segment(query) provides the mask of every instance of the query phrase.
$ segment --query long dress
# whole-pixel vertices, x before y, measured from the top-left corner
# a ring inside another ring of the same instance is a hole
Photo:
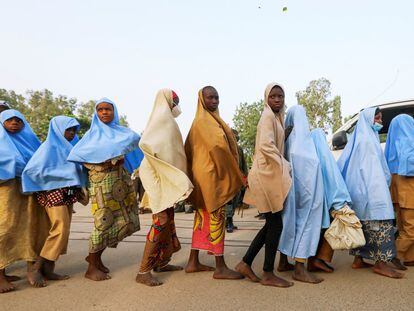
[[[89,243],[89,252],[94,253],[98,252],[108,247],[116,247],[118,243],[140,229],[139,215],[139,210],[132,181],[129,174],[123,166],[123,159],[116,159],[99,164],[84,164],[88,171],[89,184],[88,189],[91,202],[91,209],[94,219],[94,227],[90,236]]]

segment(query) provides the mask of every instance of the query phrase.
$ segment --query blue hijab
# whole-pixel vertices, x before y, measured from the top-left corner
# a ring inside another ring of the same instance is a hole
[[[324,207],[322,224],[322,228],[328,228],[330,224],[330,209],[339,210],[345,205],[352,206],[350,194],[336,162],[328,146],[325,133],[322,129],[318,128],[311,131],[311,136],[313,140],[320,163],[322,172],[324,191]]]
[[[19,132],[14,134],[7,132],[3,126],[0,126],[0,180],[6,180],[21,176],[23,170],[29,160],[40,145],[40,141],[39,140],[24,117],[19,111],[12,109],[4,110],[0,115],[0,121],[2,125],[7,120],[16,117],[22,120],[24,124],[23,129]]]
[[[397,174],[403,176],[414,176],[414,118],[406,114],[400,114],[392,120],[389,128],[385,151],[385,155],[391,174]]]
[[[350,193],[354,209],[358,218],[363,221],[372,220],[385,220],[394,219],[394,213],[389,188],[391,177],[384,154],[381,148],[378,132],[374,131],[373,126],[376,108],[367,108],[360,113],[358,122],[343,152],[338,160],[338,165]]]
[[[72,150],[69,155],[68,160],[73,162],[97,164],[97,163],[101,163],[119,156],[125,155],[138,148],[139,139],[139,135],[130,129],[126,127],[119,125],[119,118],[116,105],[110,100],[106,98],[103,98],[95,103],[95,107],[95,111],[90,128]],[[106,124],[99,119],[96,111],[96,107],[101,103],[108,103],[112,105],[114,109],[114,119],[108,124]]]
[[[77,135],[70,143],[64,136],[65,130],[72,127],[76,127],[79,131],[79,124],[77,120],[73,118],[64,116],[58,116],[51,119],[49,129],[48,135],[45,141],[34,154],[24,169],[22,176],[23,193],[30,193],[40,191],[45,191],[69,187],[80,187],[85,186],[86,176],[81,165],[67,161],[68,156],[73,147],[73,143],[77,141]]]
[[[293,258],[307,258],[316,254],[321,231],[324,200],[324,192],[322,174],[320,164],[309,130],[309,126],[304,107],[297,105],[292,107],[288,110],[285,122],[285,127],[293,126],[293,130],[286,142],[285,151],[287,160],[291,163],[293,179],[292,180],[292,186],[284,205],[283,220],[283,231],[280,239],[279,250],[286,255]]]

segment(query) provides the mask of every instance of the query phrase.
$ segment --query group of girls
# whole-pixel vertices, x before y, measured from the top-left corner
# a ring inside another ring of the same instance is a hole
[[[80,126],[76,119],[65,116],[57,116],[51,119],[47,139],[41,143],[22,114],[14,109],[5,109],[0,116],[0,293],[14,290],[18,277],[6,274],[6,267],[18,261],[27,261],[27,280],[34,287],[45,287],[47,280],[63,280],[69,277],[55,273],[55,264],[59,256],[66,253],[70,231],[73,203],[78,202],[87,205],[90,201],[94,222],[94,227],[89,239],[88,267],[84,277],[97,281],[110,279],[109,270],[102,261],[102,254],[107,247],[116,247],[118,243],[140,229],[138,204],[131,174],[139,167],[144,156],[143,173],[147,194],[142,200],[152,199],[152,206],[170,206],[155,212],[137,282],[149,285],[159,285],[149,271],[169,271],[182,269],[168,264],[172,254],[181,248],[174,227],[173,204],[187,198],[193,187],[186,174],[186,161],[181,134],[174,120],[180,113],[178,96],[170,89],[158,92],[152,116],[145,132],[146,137],[139,146],[140,137],[132,130],[119,124],[119,117],[115,103],[106,98],[97,101],[90,128],[80,140],[77,135]],[[292,179],[286,189],[286,200],[281,202],[284,209],[283,224],[278,221],[280,241],[279,249],[282,255],[278,271],[294,270],[294,278],[316,284],[322,280],[305,271],[304,264],[308,259],[308,271],[333,271],[328,264],[333,255],[326,255],[321,229],[329,227],[331,211],[350,206],[362,222],[367,245],[351,252],[355,257],[353,268],[372,267],[362,259],[374,260],[373,272],[400,279],[403,275],[395,270],[414,265],[414,119],[407,115],[400,115],[391,122],[384,156],[380,145],[378,133],[382,125],[381,110],[368,108],[361,112],[359,120],[341,157],[336,164],[331,158],[323,132],[317,130],[311,134],[304,109],[300,106],[294,106],[289,109],[284,125],[282,109],[281,123],[291,132],[286,141],[285,162],[290,161]],[[163,178],[153,170],[158,164],[169,177],[176,176],[176,180],[161,190],[154,180]],[[264,240],[251,250],[244,264],[250,265],[258,251],[265,244]],[[398,235],[395,243],[393,220],[396,212]],[[251,273],[242,267],[239,272],[257,282]],[[287,262],[287,256],[297,260],[294,268]],[[173,201],[167,200],[173,192],[179,194]],[[269,210],[278,214],[279,210]]]

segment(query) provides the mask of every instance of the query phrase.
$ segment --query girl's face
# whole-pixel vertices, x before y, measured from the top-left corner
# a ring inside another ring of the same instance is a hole
[[[97,105],[96,109],[98,117],[103,123],[108,124],[112,122],[114,118],[114,108],[112,104],[106,103],[104,102]]]
[[[9,119],[5,121],[4,121],[3,125],[7,132],[14,134],[18,133],[24,128],[24,124],[22,120],[20,118],[16,117],[13,117]]]
[[[75,136],[77,131],[77,127],[75,126],[73,127],[71,127],[65,130],[64,136],[66,140],[70,142],[71,141],[73,140]]]
[[[382,112],[380,112],[374,116],[374,123],[378,123],[382,125],[383,124],[382,117]]]
[[[274,86],[276,87],[273,87],[268,96],[268,105],[269,105],[273,112],[278,113],[284,106],[284,91],[278,86]]]

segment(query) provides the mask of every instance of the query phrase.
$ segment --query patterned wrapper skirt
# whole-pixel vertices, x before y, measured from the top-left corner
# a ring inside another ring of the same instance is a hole
[[[372,260],[376,262],[378,261],[389,262],[396,257],[395,236],[395,230],[393,224],[393,220],[373,220],[371,221],[361,221],[362,225],[363,232],[366,240],[366,245],[364,246],[350,251],[350,254],[354,256],[360,256],[366,259]]]
[[[110,161],[99,164],[84,164],[88,170],[89,182],[89,194],[91,202],[92,213],[94,218],[94,228],[90,236],[89,243],[89,252],[94,253],[98,252],[108,247],[116,247],[118,243],[140,229],[139,215],[139,210],[135,193],[132,181],[128,172],[124,169],[122,161],[117,161],[115,165]]]
[[[146,243],[139,273],[146,273],[155,268],[161,268],[167,265],[170,261],[173,253],[178,252],[181,248],[181,246],[176,233],[174,218],[174,208],[172,207],[157,214],[153,214],[152,219],[152,224],[149,232],[147,235]]]
[[[224,253],[225,225],[225,207],[223,206],[212,213],[208,213],[207,210],[197,208],[195,211],[195,215],[193,232],[192,241],[192,249],[201,250],[205,250],[209,253],[218,256],[222,256]]]

